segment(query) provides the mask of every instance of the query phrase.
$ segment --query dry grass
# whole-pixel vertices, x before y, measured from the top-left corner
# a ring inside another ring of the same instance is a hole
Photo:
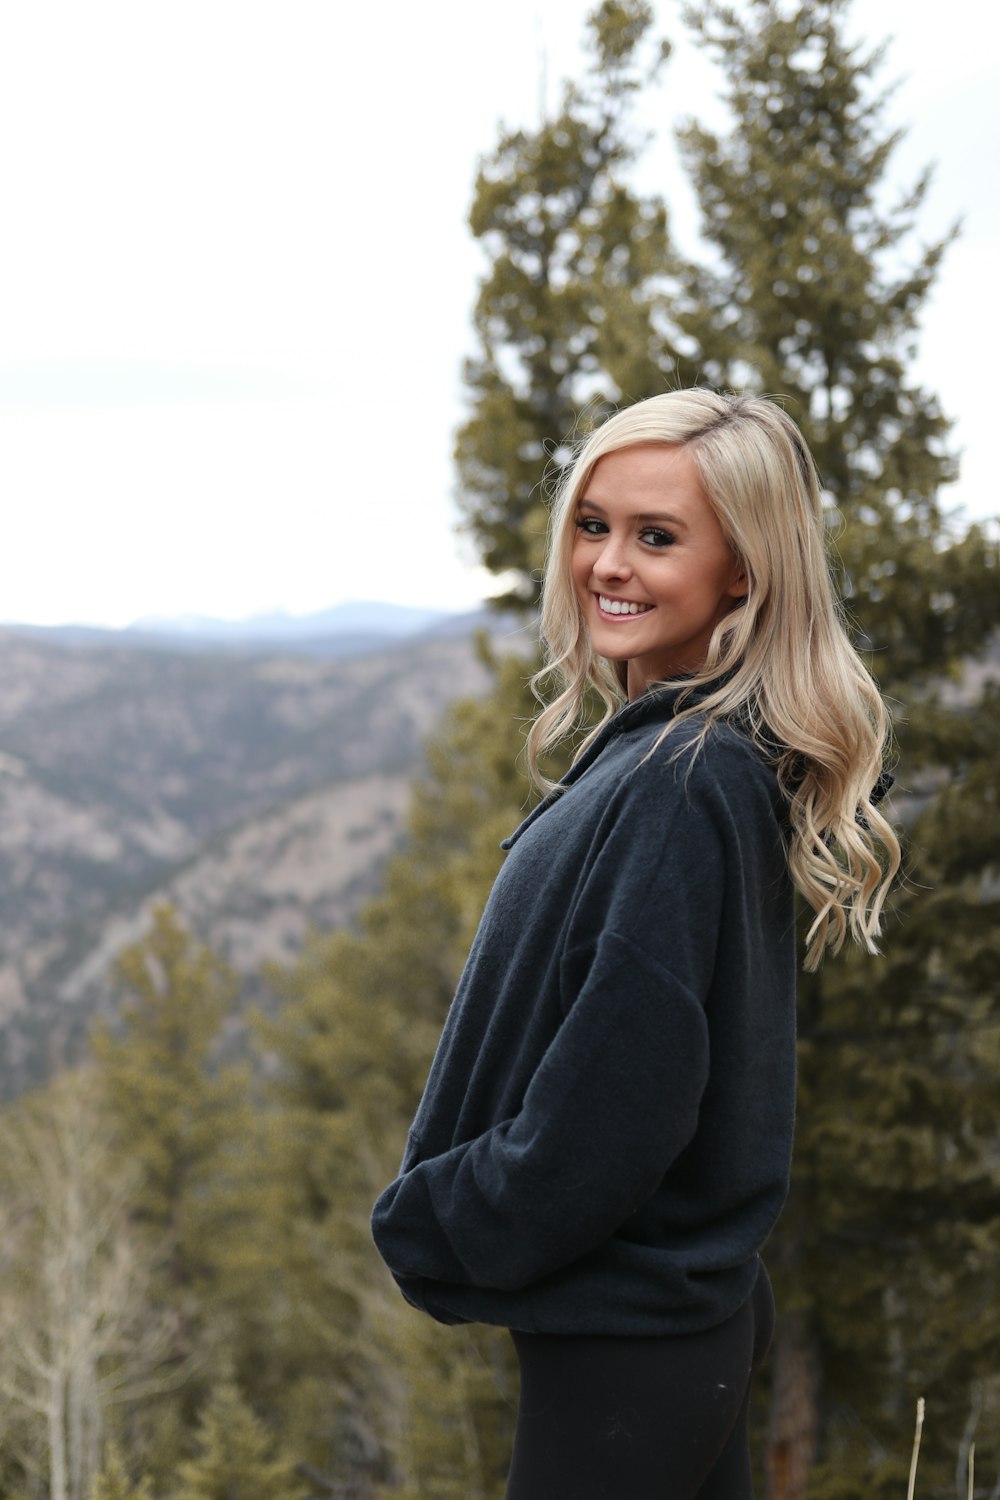
[[[917,1402],[916,1421],[908,1485],[907,1500],[914,1500],[915,1486],[920,1443],[924,1418],[925,1405],[924,1398],[920,1397]]]
[[[914,1500],[916,1478],[920,1445],[925,1411],[925,1402],[923,1396],[917,1400],[916,1419],[907,1494],[907,1500]],[[974,1494],[975,1452],[975,1443],[971,1442],[969,1448],[967,1466],[967,1500],[973,1500]]]

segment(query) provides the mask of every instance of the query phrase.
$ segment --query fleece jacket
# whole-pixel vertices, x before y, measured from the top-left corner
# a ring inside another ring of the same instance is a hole
[[[787,1194],[793,1129],[795,937],[784,802],[772,770],[745,735],[727,724],[713,724],[699,753],[691,753],[699,720],[683,721],[658,745],[682,683],[647,693],[618,711],[552,795],[532,811],[511,838],[444,1027],[397,1179],[378,1198],[371,1221],[375,1243],[407,1300],[444,1323],[479,1321],[528,1332],[651,1336],[702,1331],[730,1317],[753,1291],[760,1251]]]

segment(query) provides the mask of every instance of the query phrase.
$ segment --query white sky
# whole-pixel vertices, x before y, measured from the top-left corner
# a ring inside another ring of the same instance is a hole
[[[454,536],[452,437],[462,414],[460,360],[472,347],[469,319],[482,259],[465,226],[477,156],[493,149],[499,123],[535,125],[546,80],[553,104],[561,77],[578,71],[586,0],[438,0],[355,5],[336,0],[37,0],[0,9],[0,484],[3,503],[0,620],[123,624],[139,616],[199,612],[236,617],[279,606],[297,614],[356,597],[449,608],[471,606],[489,586]],[[918,372],[955,418],[965,469],[953,498],[979,517],[1000,510],[989,451],[998,332],[998,22],[980,0],[855,0],[853,29],[874,41],[893,34],[884,81],[903,76],[891,117],[911,128],[893,171],[903,185],[930,159],[940,164],[920,229],[928,239],[964,213],[964,236],[951,251],[926,321]],[[643,115],[660,137],[641,167],[640,186],[665,193],[681,244],[695,249],[696,215],[669,140],[679,114],[719,119],[711,64],[685,41],[675,0],[657,0],[658,16],[676,51]]]

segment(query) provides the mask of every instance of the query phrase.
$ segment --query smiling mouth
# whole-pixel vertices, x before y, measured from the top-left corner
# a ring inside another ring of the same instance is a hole
[[[597,598],[601,612],[610,616],[625,617],[635,617],[649,612],[654,606],[649,604],[643,604],[614,598],[598,593]]]

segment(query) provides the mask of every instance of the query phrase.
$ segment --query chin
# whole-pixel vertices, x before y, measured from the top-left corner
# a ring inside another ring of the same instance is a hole
[[[618,651],[604,650],[599,647],[592,640],[591,644],[593,655],[600,658],[613,666],[625,667],[630,659],[630,655]]]

